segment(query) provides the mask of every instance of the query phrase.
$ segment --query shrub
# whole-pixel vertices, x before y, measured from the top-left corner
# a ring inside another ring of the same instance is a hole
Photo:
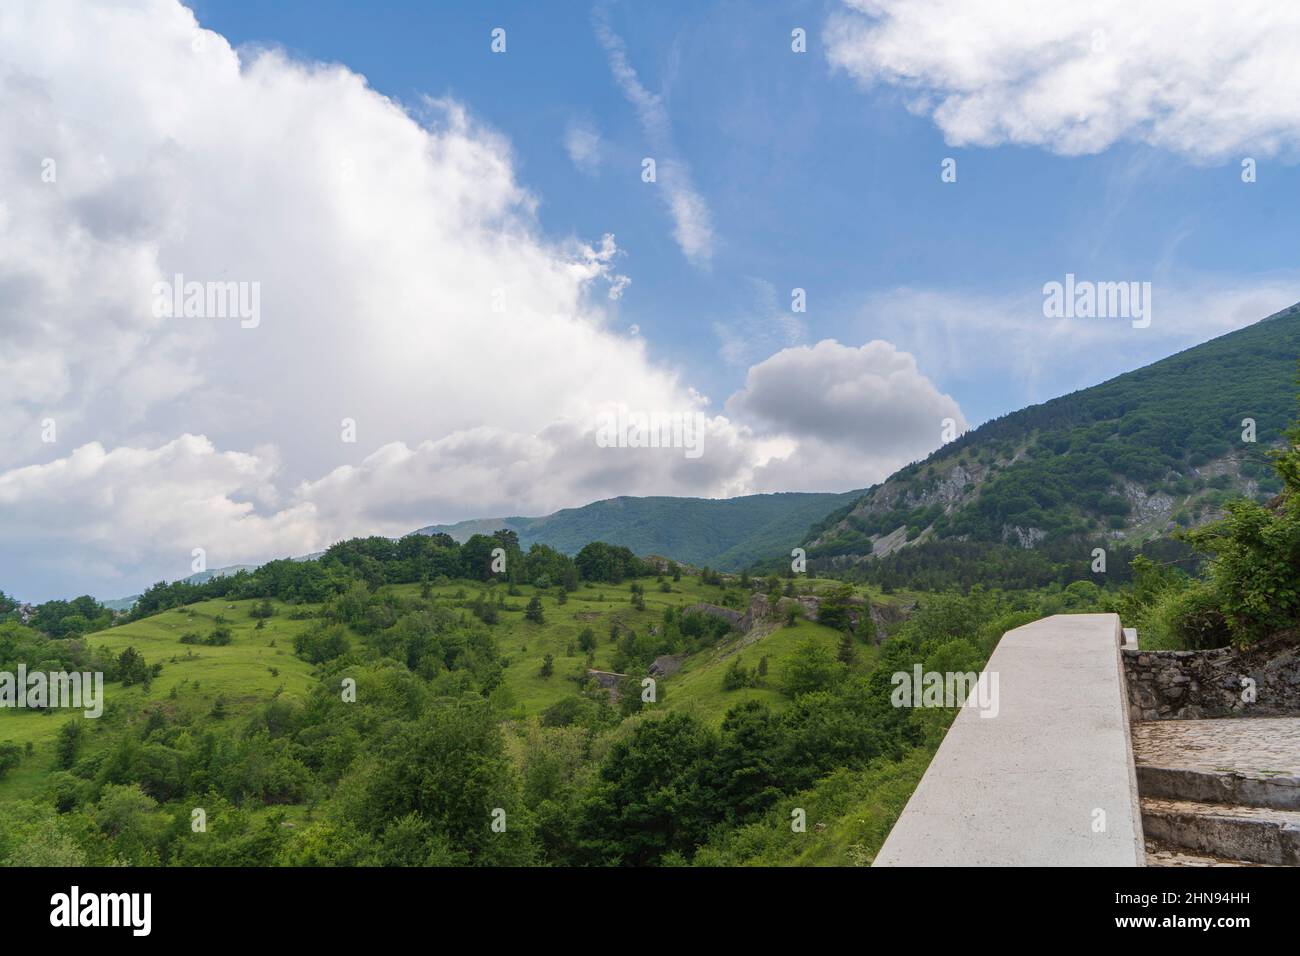
[[[10,769],[18,766],[22,758],[22,750],[17,744],[6,742],[0,744],[0,780],[4,777]]]
[[[311,664],[318,664],[337,658],[349,652],[350,646],[345,630],[341,625],[328,625],[303,632],[294,638],[294,650],[296,655]]]
[[[1273,508],[1245,500],[1227,503],[1225,518],[1186,534],[1187,538],[1198,551],[1212,556],[1208,575],[1219,609],[1230,627],[1234,643],[1242,645],[1300,625],[1300,422],[1287,431],[1287,449],[1276,454],[1275,468],[1285,487],[1282,499]],[[1206,608],[1203,604],[1198,611],[1203,619]]]
[[[722,686],[724,690],[729,691],[756,686],[757,682],[756,674],[743,666],[738,657],[724,674]]]

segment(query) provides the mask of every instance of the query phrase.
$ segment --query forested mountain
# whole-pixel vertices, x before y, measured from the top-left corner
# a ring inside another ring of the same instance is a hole
[[[1224,503],[1234,497],[1267,499],[1282,488],[1269,466],[1268,450],[1277,445],[1293,413],[1300,340],[1299,304],[1249,326],[1101,384],[989,421],[904,469],[812,527],[804,542],[811,558],[842,565],[873,556],[918,568],[941,560],[952,564],[981,554],[1029,550],[1087,555],[1080,542],[1135,547],[1221,514]]]
[[[523,548],[538,542],[572,555],[590,541],[599,540],[626,547],[640,555],[659,554],[694,565],[734,571],[774,554],[786,553],[801,540],[810,525],[862,496],[862,490],[843,493],[785,493],[752,495],[727,499],[660,497],[617,497],[543,516],[476,519],[449,525],[435,525],[418,530],[425,534],[445,533],[462,542],[474,534],[488,534],[503,528],[515,531]]]

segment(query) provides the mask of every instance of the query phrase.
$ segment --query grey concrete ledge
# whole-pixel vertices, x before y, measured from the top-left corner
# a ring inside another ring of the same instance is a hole
[[[1111,613],[1051,616],[1005,633],[987,664],[986,674],[997,674],[998,702],[996,716],[984,716],[975,708],[963,706],[876,859],[875,866],[1142,866],[1146,861],[1128,718],[1127,694],[1120,654],[1122,635],[1119,618]]]

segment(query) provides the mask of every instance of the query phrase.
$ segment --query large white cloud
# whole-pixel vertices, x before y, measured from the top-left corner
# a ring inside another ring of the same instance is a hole
[[[823,490],[871,484],[911,461],[924,457],[941,443],[946,421],[959,433],[968,425],[956,400],[940,392],[919,369],[913,356],[877,339],[856,349],[828,339],[813,345],[785,349],[749,369],[744,389],[730,397],[727,410],[767,427],[774,434],[799,436],[799,454],[778,457],[760,469],[756,480],[768,490]]]
[[[274,452],[265,448],[253,453],[218,452],[206,438],[188,434],[155,448],[120,447],[109,451],[98,443],[89,443],[56,460],[0,472],[0,526],[5,530],[5,570],[14,575],[13,561],[27,562],[72,584],[134,580],[123,571],[143,569],[188,572],[194,549],[201,548],[215,566],[282,553],[306,553],[322,543],[313,505],[280,502],[272,481],[276,467]]]
[[[1210,162],[1245,156],[1293,155],[1300,140],[1300,72],[1294,68],[1300,43],[1300,5],[1262,0],[1183,2],[1179,0],[1034,0],[843,0],[849,10],[832,14],[826,32],[829,59],[863,82],[901,87],[912,110],[933,117],[951,145],[1029,144],[1070,155],[1100,152],[1119,140],[1136,140]]]
[[[768,487],[770,471],[784,457],[808,463],[799,485],[853,487],[866,481],[830,461],[822,473],[816,438],[806,446],[756,414],[754,428],[717,412],[672,369],[652,360],[642,339],[615,333],[611,321],[629,266],[610,237],[556,240],[543,235],[534,216],[535,198],[516,180],[509,142],[445,100],[402,108],[344,67],[297,62],[277,51],[237,52],[173,0],[92,3],[32,2],[0,6],[0,338],[0,585],[30,600],[87,590],[106,597],[189,572],[189,552],[203,546],[211,567],[312,551],[346,535],[403,532],[427,523],[494,514],[540,513],[617,494],[731,495]],[[597,415],[616,405],[650,413],[706,415],[704,454],[693,458],[676,449],[598,447]],[[166,318],[155,314],[154,284],[180,273],[187,281],[258,284],[261,321],[246,329],[237,318]],[[345,441],[344,419],[355,422],[355,442]]]

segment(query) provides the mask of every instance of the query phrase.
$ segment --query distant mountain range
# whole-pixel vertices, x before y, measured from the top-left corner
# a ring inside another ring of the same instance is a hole
[[[810,558],[833,558],[838,563],[888,555],[925,543],[957,540],[1033,548],[1080,539],[1140,543],[1221,514],[1223,503],[1235,495],[1264,499],[1281,490],[1267,455],[1296,413],[1297,359],[1300,355],[1300,303],[1253,324],[1101,384],[987,422],[902,470],[814,525],[803,541]]]
[[[445,533],[462,543],[474,534],[490,534],[503,528],[515,531],[524,550],[537,542],[573,555],[587,543],[597,540],[624,546],[641,555],[659,554],[683,563],[736,571],[764,558],[785,553],[797,545],[814,522],[860,498],[862,490],[843,493],[773,493],[721,499],[661,497],[618,497],[556,512],[547,516],[484,518],[419,528],[417,534]],[[237,565],[204,571],[184,579],[198,584],[218,575],[232,574],[255,566]],[[112,610],[128,610],[139,596],[133,596],[102,602]],[[319,557],[322,552],[295,559],[307,560]]]
[[[419,528],[417,534],[445,533],[462,542],[474,534],[513,529],[525,549],[539,542],[571,555],[593,540],[625,546],[641,555],[661,555],[692,565],[735,571],[759,563],[772,568],[786,561],[793,546],[805,546],[811,559],[857,562],[933,542],[960,541],[1032,549],[1077,539],[1142,542],[1220,515],[1224,501],[1236,496],[1266,498],[1280,490],[1266,457],[1296,413],[1297,360],[1300,355],[1300,307],[1298,303],[1255,324],[1092,387],[991,420],[868,489],[841,493],[773,493],[730,498],[616,497],[538,517],[490,517]],[[241,569],[238,565],[192,576],[195,581]],[[1242,440],[1248,418],[1253,424],[1255,443]],[[105,603],[116,608],[131,607],[133,597]]]
[[[419,529],[420,534],[445,533],[462,542],[477,533],[489,534],[501,528],[515,530],[524,549],[538,542],[569,554],[576,553],[583,545],[596,540],[624,546],[641,555],[658,554],[689,564],[736,571],[758,560],[788,552],[804,538],[810,526],[831,512],[849,505],[863,494],[862,490],[843,493],[773,493],[722,499],[663,497],[617,497],[539,517],[510,517],[477,519],[446,525],[435,525]]]

